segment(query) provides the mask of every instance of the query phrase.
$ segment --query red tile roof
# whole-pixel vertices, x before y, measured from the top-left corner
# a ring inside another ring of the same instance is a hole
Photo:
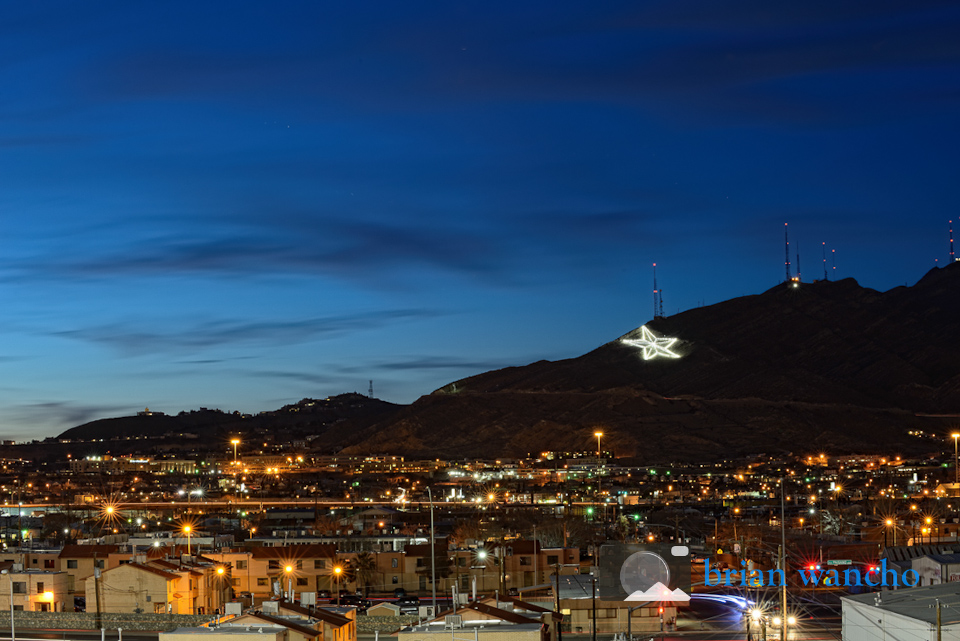
[[[105,559],[110,554],[117,552],[120,546],[114,545],[79,545],[74,544],[70,545],[65,545],[58,555],[58,558],[91,558],[95,556]]]
[[[260,546],[251,548],[251,554],[253,558],[260,559],[280,559],[286,561],[314,558],[334,558],[336,555],[336,546],[332,544],[312,544],[308,545],[296,545],[276,547],[272,547]]]

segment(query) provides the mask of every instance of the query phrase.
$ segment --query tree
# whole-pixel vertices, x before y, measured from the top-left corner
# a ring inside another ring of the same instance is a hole
[[[377,568],[375,556],[366,550],[357,554],[352,564],[356,575],[357,581],[364,591],[364,596],[368,596],[371,583],[375,578]]]

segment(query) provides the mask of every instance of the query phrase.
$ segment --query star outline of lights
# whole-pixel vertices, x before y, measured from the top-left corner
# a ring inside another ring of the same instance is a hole
[[[642,355],[644,360],[650,360],[658,357],[671,358],[680,358],[681,356],[670,349],[680,339],[669,337],[656,337],[645,325],[640,327],[641,337],[633,339],[622,338],[621,343],[644,350]]]

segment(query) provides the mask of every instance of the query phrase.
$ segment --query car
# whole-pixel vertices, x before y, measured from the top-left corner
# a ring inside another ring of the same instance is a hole
[[[348,594],[340,597],[339,604],[343,606],[353,606],[357,608],[359,612],[364,612],[370,607],[371,603],[370,601],[361,596],[352,594]]]
[[[394,598],[399,599],[407,596],[407,591],[403,588],[395,588],[394,591]]]
[[[328,590],[321,590],[317,591],[317,598],[323,599],[327,599],[331,598],[331,592]]]

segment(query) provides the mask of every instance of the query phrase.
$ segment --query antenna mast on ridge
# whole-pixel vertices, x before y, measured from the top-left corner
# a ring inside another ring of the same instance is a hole
[[[953,222],[951,219],[950,224],[950,261],[951,263],[957,259],[953,255]]]
[[[371,379],[369,382],[369,397],[373,399],[374,393],[373,386],[373,382]]]
[[[654,285],[653,294],[653,315],[654,319],[661,318],[663,317],[662,291],[658,289],[656,273],[656,263],[653,263],[653,287]]]
[[[824,280],[829,280],[827,268],[827,264],[825,252],[825,240],[822,244],[823,269],[824,276]]]
[[[796,261],[796,281],[800,281],[801,279],[800,261],[799,242],[797,242]]]
[[[788,229],[788,223],[785,223],[785,229],[784,227],[785,235],[785,271],[786,275],[785,282],[789,282],[791,278],[790,259],[789,261],[790,254],[789,250]]]

